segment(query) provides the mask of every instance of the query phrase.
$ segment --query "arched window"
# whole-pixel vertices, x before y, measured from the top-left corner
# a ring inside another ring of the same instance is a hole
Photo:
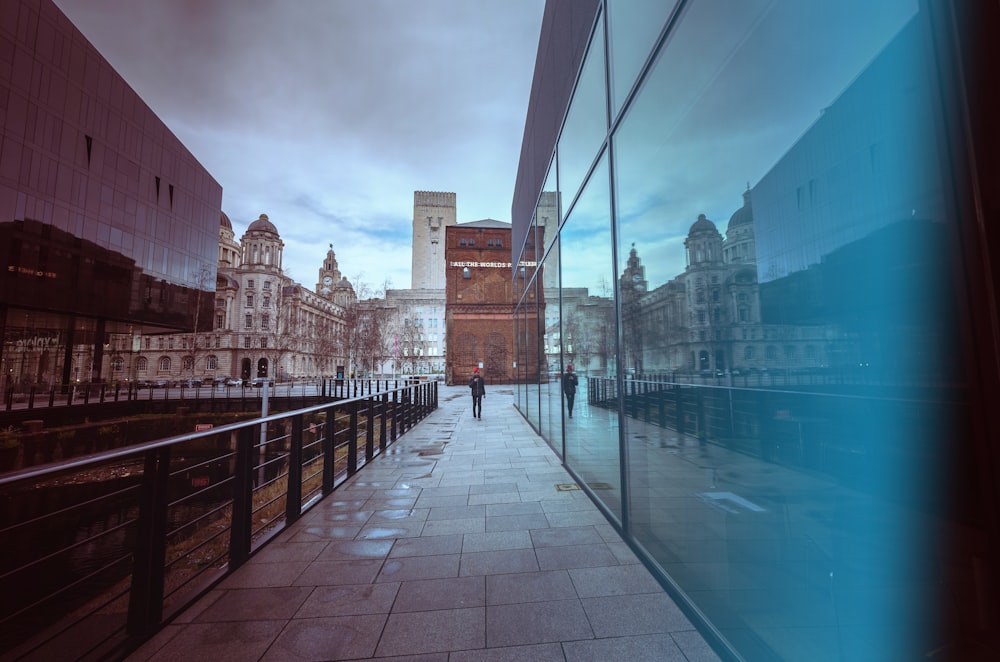
[[[185,356],[182,360],[182,369],[186,371],[193,370],[194,366],[194,358],[191,356]]]
[[[170,357],[164,356],[159,359],[158,368],[159,372],[165,372],[171,370],[171,361]]]
[[[216,370],[218,367],[218,363],[217,356],[213,355],[209,355],[206,360],[207,370]]]
[[[143,357],[139,357],[136,361],[135,365],[137,372],[145,373],[148,369],[148,362],[147,358]]]
[[[113,372],[119,372],[124,371],[125,364],[123,356],[116,356],[112,358],[111,364]]]

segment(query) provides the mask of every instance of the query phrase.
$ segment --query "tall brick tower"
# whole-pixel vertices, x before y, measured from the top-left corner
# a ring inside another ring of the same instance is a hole
[[[451,192],[414,191],[411,289],[445,289],[445,227],[457,225],[456,193]]]

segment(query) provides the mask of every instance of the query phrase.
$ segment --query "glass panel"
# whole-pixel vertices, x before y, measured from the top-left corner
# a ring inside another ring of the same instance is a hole
[[[537,224],[543,231],[544,236],[543,241],[539,242],[539,246],[543,246],[542,253],[547,252],[556,238],[560,218],[559,203],[559,196],[555,188],[555,162],[554,159],[542,189],[535,213]]]
[[[567,204],[574,198],[606,136],[608,127],[606,106],[604,52],[602,34],[603,28],[599,24],[584,64],[558,144],[558,190],[566,194]]]
[[[610,49],[609,53],[611,86],[612,116],[616,115],[632,86],[656,39],[676,5],[676,1],[652,0],[610,0],[607,4],[607,17]]]
[[[545,304],[543,320],[544,329],[543,341],[544,365],[541,396],[542,400],[542,435],[557,452],[562,456],[562,415],[560,377],[562,371],[560,349],[559,260],[559,243],[557,238],[540,271],[543,287],[542,297]]]
[[[962,400],[962,378],[938,348],[956,346],[958,315],[950,301],[953,250],[935,125],[925,32],[914,1],[813,3],[751,1],[691,3],[613,139],[624,382],[623,406],[633,535],[746,659],[877,660],[890,650],[900,659],[920,657],[939,643],[932,631],[906,632],[902,624],[922,623],[938,604],[937,573],[924,549],[941,496],[929,470],[946,459],[941,442],[963,436],[962,423],[947,414]]]
[[[613,273],[612,256],[608,248],[612,243],[607,158],[602,158],[560,233],[562,289],[562,361],[568,371],[571,364],[579,380],[571,418],[567,400],[565,427],[566,461],[619,518],[621,511],[621,496],[619,470],[618,413],[615,385],[616,364],[615,357],[616,338],[612,279]]]

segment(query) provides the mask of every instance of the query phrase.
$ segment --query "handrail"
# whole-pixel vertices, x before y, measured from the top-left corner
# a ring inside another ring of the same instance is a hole
[[[0,561],[0,593],[19,597],[0,606],[0,656],[62,659],[68,657],[123,657],[242,563],[261,547],[438,406],[437,382],[422,382],[282,413],[32,467],[0,475],[0,535],[5,541],[5,552]],[[107,636],[80,650],[79,631],[107,631],[108,620],[116,624]]]

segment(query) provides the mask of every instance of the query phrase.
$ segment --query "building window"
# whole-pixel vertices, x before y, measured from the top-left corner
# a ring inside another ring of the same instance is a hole
[[[246,296],[246,307],[253,307],[254,303],[254,298],[253,294],[249,294],[247,295]]]
[[[247,335],[244,339],[244,345],[245,349],[251,349],[252,347],[251,338]]]
[[[265,350],[268,346],[267,338],[265,337],[261,337],[260,340],[260,347]]]
[[[266,291],[270,291],[271,289],[271,281],[264,281],[263,285],[263,289]]]
[[[494,242],[493,239],[488,239],[487,245],[488,247],[492,247],[494,246]]]
[[[261,321],[261,330],[269,330],[269,315],[263,313]]]
[[[112,372],[123,372],[125,364],[123,357],[117,356],[112,359]]]
[[[753,346],[747,345],[744,350],[744,360],[752,360],[754,357],[754,350]]]
[[[223,329],[225,324],[225,317],[224,313],[220,313],[216,315],[216,329]]]
[[[496,239],[495,244],[496,247],[502,247],[503,245],[502,239],[498,239],[500,238]]]
[[[255,287],[255,280],[250,278],[247,282],[247,288],[250,289],[254,289]]]
[[[182,361],[182,369],[186,371],[190,371],[194,369],[194,361],[193,357],[189,356],[185,356]]]
[[[217,357],[214,355],[209,355],[206,360],[206,366],[208,370],[217,370],[218,364]]]
[[[466,238],[460,238],[459,243],[460,246],[465,246],[467,245],[467,241]]]
[[[474,246],[475,244],[475,242],[474,238],[469,238],[468,243],[469,246]]]
[[[148,368],[148,360],[144,357],[139,357],[136,361],[135,365],[137,372],[143,373],[147,372]]]
[[[252,329],[253,327],[252,315],[246,315],[245,318],[245,322],[244,327],[247,329]]]
[[[161,372],[168,372],[171,368],[171,359],[168,357],[162,357],[159,359],[158,370]]]
[[[264,296],[263,298],[262,305],[265,309],[266,308],[270,307],[270,297],[268,296]]]

